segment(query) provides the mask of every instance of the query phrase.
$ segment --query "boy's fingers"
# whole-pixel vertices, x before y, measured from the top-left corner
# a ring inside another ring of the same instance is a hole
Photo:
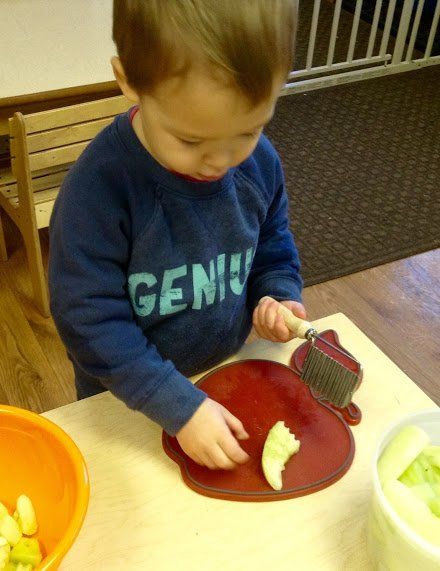
[[[274,342],[278,341],[277,337],[272,334],[272,332],[267,329],[260,326],[255,326],[255,328],[260,338],[270,341]]]
[[[275,312],[271,311],[270,307],[272,303],[271,301],[259,304],[254,311],[253,318],[253,325],[256,331],[260,338],[266,339],[272,341],[277,341],[276,335],[275,337],[272,332],[268,326],[268,319],[274,320],[276,316]],[[272,317],[269,315],[272,314]]]
[[[258,305],[266,303],[275,301],[272,297],[268,296],[265,296],[259,299]]]
[[[224,438],[219,444],[223,451],[229,459],[233,462],[237,464],[242,464],[246,463],[249,459],[249,455],[241,448],[237,441],[230,433],[228,438]]]
[[[240,420],[229,412],[226,408],[223,407],[224,411],[224,417],[227,424],[230,429],[235,435],[239,439],[243,440],[249,438],[249,436]]]
[[[258,335],[261,337],[262,331],[262,325],[264,318],[264,307],[258,305],[254,310],[252,317],[253,325]]]
[[[260,302],[257,307],[258,319],[263,325],[266,330],[271,330],[274,324],[277,312],[276,310],[278,302],[269,298],[263,298]]]
[[[249,438],[249,436],[245,430],[241,422],[228,411],[224,408],[224,417],[229,430],[225,431],[223,438],[218,442],[221,448],[228,458],[235,463],[242,464],[249,460],[248,454],[243,450],[234,436],[234,432],[237,436],[237,438],[244,439]]]
[[[271,331],[272,333],[278,316],[277,307],[277,302],[273,302],[273,303],[267,305],[267,308],[265,312],[264,318],[264,322],[267,330]]]
[[[278,302],[269,296],[263,296],[260,300],[257,307],[263,306],[267,306],[271,302],[276,304],[280,303],[284,305],[293,312],[296,316],[306,320],[306,311],[304,305],[300,302],[292,300],[286,300]]]
[[[203,466],[204,464],[204,463],[199,457],[199,456],[193,453],[191,455],[192,460],[199,465]]]
[[[275,323],[274,329],[274,333],[279,341],[283,341],[285,342],[289,340],[293,337],[293,335],[289,330],[285,324],[285,322],[282,316],[278,315],[276,320]]]
[[[231,470],[236,467],[236,463],[229,458],[218,444],[216,447],[210,454],[212,460],[218,468],[222,469]]]
[[[266,338],[275,342],[284,341],[288,341],[292,336],[289,331],[282,316],[279,311],[280,302],[266,298],[270,301],[262,301],[262,307],[265,310],[264,315],[264,321],[263,321]]]
[[[255,312],[254,314],[253,319],[253,327],[255,331],[259,338],[265,338],[264,332],[258,320],[258,316]]]
[[[212,470],[217,469],[217,466],[215,462],[211,459],[210,455],[206,454],[202,456],[201,461],[202,459],[202,464]]]
[[[306,312],[305,308],[302,303],[296,301],[288,300],[287,301],[283,301],[282,304],[284,305],[298,317],[302,319],[306,319]]]
[[[295,315],[306,320],[306,311],[302,303],[291,300],[287,300],[279,302],[268,296],[264,296],[260,300],[253,313],[253,325],[256,332],[260,337],[273,342],[286,342],[293,338],[294,336],[287,327],[278,307],[280,303],[289,309]]]

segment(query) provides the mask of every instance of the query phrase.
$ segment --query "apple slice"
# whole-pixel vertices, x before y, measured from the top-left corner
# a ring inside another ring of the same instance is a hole
[[[18,543],[22,536],[22,533],[17,522],[8,514],[1,519],[0,524],[0,535],[6,539],[11,546],[14,546]]]
[[[414,425],[409,425],[402,428],[392,440],[390,441],[381,455],[377,466],[379,478],[382,486],[387,482],[398,479],[412,463],[416,458],[429,443],[430,439],[427,433],[419,427]]]
[[[403,520],[417,533],[422,537],[433,544],[440,547],[440,518],[436,517],[425,503],[420,499],[405,485],[398,480],[388,480],[383,487],[383,492],[398,515]]]
[[[440,469],[440,446],[437,446],[431,445],[426,447],[423,451],[427,457],[431,464],[433,466],[439,469]]]
[[[23,565],[30,565],[33,567],[37,566],[41,561],[42,557],[38,540],[34,538],[23,538],[12,548],[10,556],[12,562],[16,563],[20,563]]]
[[[21,563],[18,563],[8,562],[5,567],[0,571],[32,571],[34,567],[30,564],[25,565]]]
[[[5,538],[1,536],[0,537],[0,569],[4,569],[7,564],[8,564],[10,555],[10,551],[11,549],[9,544]]]
[[[16,512],[14,513],[14,517],[18,522],[20,526],[23,533],[24,534],[29,536],[35,534],[38,528],[38,526],[34,507],[29,497],[23,494],[17,499]]]
[[[299,451],[300,443],[285,425],[283,421],[278,421],[270,430],[268,434],[264,445],[262,457],[262,467],[264,475],[267,481],[273,489],[278,491],[282,489],[282,473],[288,460]]]
[[[0,520],[6,515],[10,514],[9,513],[7,509],[4,505],[4,504],[0,502]]]

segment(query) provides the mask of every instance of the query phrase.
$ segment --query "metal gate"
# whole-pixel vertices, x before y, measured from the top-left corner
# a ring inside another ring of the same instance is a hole
[[[384,0],[369,1],[365,0],[356,0],[349,2],[342,0],[300,0],[300,14],[297,44],[297,50],[302,47],[304,54],[302,67],[291,72],[283,93],[301,92],[415,69],[440,63],[440,55],[432,54],[440,17],[440,0]],[[317,39],[322,37],[323,33],[329,35],[325,53],[320,54],[322,62],[317,61]],[[415,48],[423,15],[426,40],[423,48]],[[341,25],[342,19],[345,32],[345,45],[341,45]],[[302,19],[302,12],[309,11],[308,19]],[[369,18],[365,18],[366,6],[369,10]],[[362,43],[359,35],[360,25],[362,29]],[[426,24],[426,14],[428,10],[428,24]]]

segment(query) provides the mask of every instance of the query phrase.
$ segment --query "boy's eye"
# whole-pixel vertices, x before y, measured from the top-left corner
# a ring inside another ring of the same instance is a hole
[[[180,142],[186,145],[193,146],[197,145],[201,143],[201,141],[195,141],[187,140],[179,138]]]
[[[261,129],[259,129],[253,132],[244,134],[243,136],[247,138],[250,138],[258,136],[261,131]]]

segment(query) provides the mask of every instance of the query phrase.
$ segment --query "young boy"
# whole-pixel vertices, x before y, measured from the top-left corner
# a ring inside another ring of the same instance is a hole
[[[112,59],[113,70],[123,93],[135,104],[130,112],[119,116],[94,139],[68,174],[55,206],[50,227],[50,283],[52,315],[73,363],[78,398],[107,390],[163,427],[195,461],[210,468],[230,469],[249,459],[238,441],[248,437],[242,422],[192,384],[186,377],[207,369],[239,350],[253,326],[259,337],[283,343],[292,337],[277,311],[278,301],[259,301],[266,295],[282,302],[299,317],[304,317],[298,255],[288,226],[287,203],[281,166],[275,150],[261,132],[271,118],[277,98],[291,68],[297,0],[115,0],[113,34],[119,56]]]

